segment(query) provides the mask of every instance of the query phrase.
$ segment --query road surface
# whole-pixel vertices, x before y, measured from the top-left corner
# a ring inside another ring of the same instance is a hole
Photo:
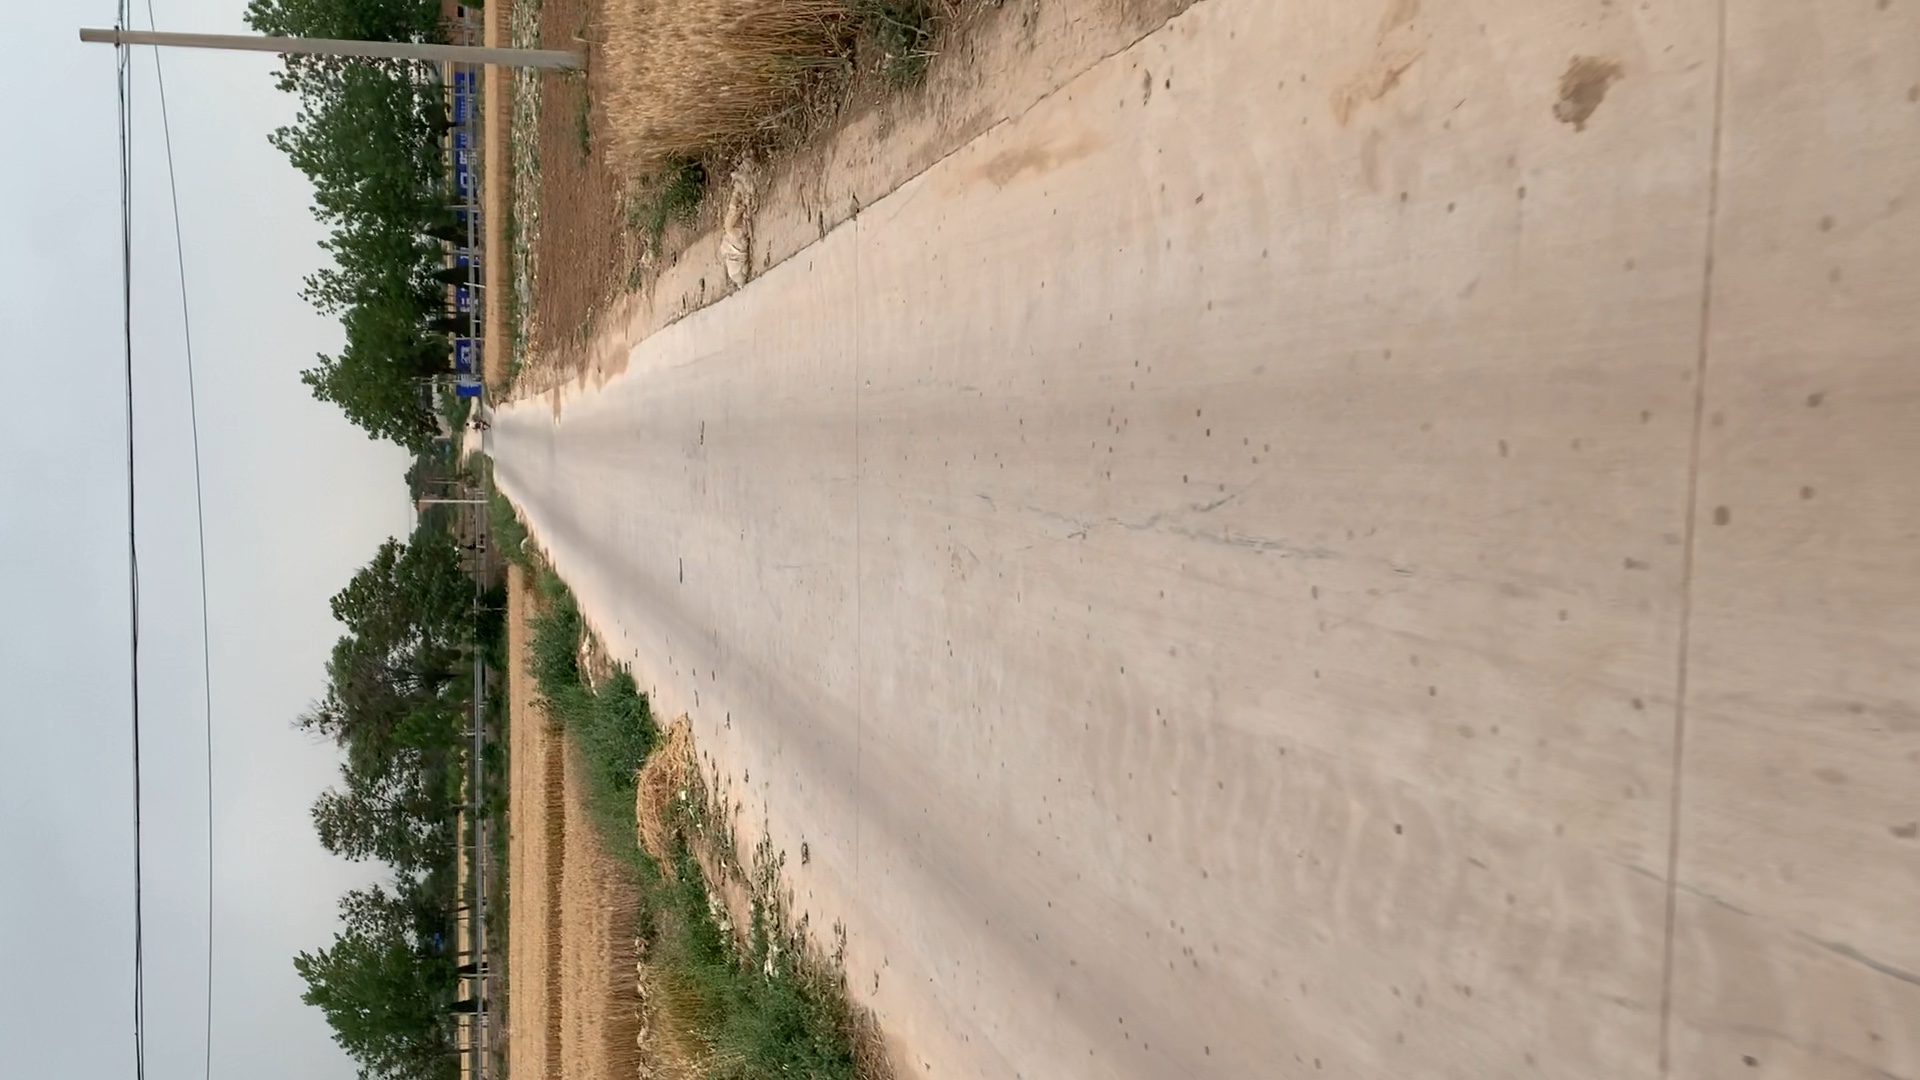
[[[845,925],[850,984],[894,1035],[905,1074],[935,1077],[1920,1077],[1920,7],[1912,3],[1204,0],[726,299],[646,340],[605,388],[500,409],[491,432],[499,479],[662,712],[689,712],[704,750],[734,783],[748,829],[769,828],[812,926]]]

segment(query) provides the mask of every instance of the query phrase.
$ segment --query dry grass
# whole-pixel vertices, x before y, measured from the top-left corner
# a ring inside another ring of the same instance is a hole
[[[510,1075],[559,1077],[561,978],[558,953],[561,873],[565,825],[562,793],[564,754],[534,699],[527,647],[532,590],[522,567],[508,567],[508,660],[510,671],[509,837],[508,854],[512,899],[508,912],[508,1067]]]
[[[751,949],[749,930],[753,923],[755,902],[751,885],[728,845],[721,841],[732,834],[724,818],[725,798],[715,798],[700,773],[688,719],[683,715],[665,730],[662,741],[639,773],[635,810],[636,834],[641,847],[669,877],[676,873],[676,842],[684,843],[697,866],[710,897],[724,910],[736,949]],[[706,825],[689,833],[688,823],[698,820]]]
[[[604,0],[598,35],[600,42],[592,69],[593,101],[603,111],[610,160],[626,174],[639,177],[678,160],[695,158],[760,137],[796,102],[810,70],[843,69],[848,6],[840,0]]]
[[[644,1053],[641,1048],[642,1012],[634,974],[638,957],[632,932],[640,912],[639,896],[626,869],[610,858],[593,828],[567,829],[564,845],[559,934],[560,965],[564,997],[561,1003],[561,1068],[557,1075],[565,1080],[627,1080],[641,1074]],[[571,821],[586,822],[589,812],[578,769],[569,768],[564,782],[566,815]]]
[[[646,762],[637,778],[635,816],[637,838],[642,849],[658,864],[669,868],[672,862],[671,840],[676,829],[673,804],[694,774],[690,725],[683,719],[672,723],[663,734],[660,744]]]

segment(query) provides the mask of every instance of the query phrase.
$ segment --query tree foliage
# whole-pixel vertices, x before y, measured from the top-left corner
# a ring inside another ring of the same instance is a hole
[[[408,543],[390,539],[331,601],[332,614],[346,627],[327,664],[327,695],[298,722],[301,728],[331,740],[345,751],[340,786],[325,793],[314,806],[314,821],[324,846],[345,858],[381,860],[406,873],[423,872],[448,856],[454,810],[447,797],[444,769],[457,750],[466,702],[458,675],[472,631],[473,582],[461,569],[458,551],[445,531],[422,526]]]
[[[264,34],[392,41],[416,41],[437,39],[440,34],[440,5],[432,0],[250,0],[245,15],[251,27]]]
[[[434,277],[443,267],[444,247],[430,235],[448,232],[454,222],[442,138],[448,128],[443,89],[433,68],[408,62],[288,56],[284,58],[278,84],[302,99],[294,122],[271,133],[270,140],[313,183],[315,216],[331,228],[323,245],[334,262],[308,277],[303,295],[322,312],[341,316],[348,343],[338,356],[324,356],[302,376],[317,398],[335,403],[372,437],[388,439],[417,450],[430,442],[438,427],[417,389],[419,378],[447,370],[451,347],[433,323],[444,305],[445,285]],[[414,0],[251,0],[246,18],[264,33],[390,40],[428,40],[442,37],[437,5]]]
[[[301,1000],[322,1010],[340,1045],[356,1060],[362,1080],[451,1080],[459,1074],[448,1016],[456,987],[455,967],[435,941],[420,934],[417,908],[404,894],[375,887],[348,892],[340,902],[343,925],[329,948],[297,954],[293,964],[307,986]]]
[[[300,728],[335,743],[344,753],[339,782],[313,805],[312,820],[325,848],[348,859],[385,862],[394,872],[393,886],[350,891],[341,901],[342,927],[330,947],[295,957],[295,967],[306,983],[305,1001],[322,1009],[341,1046],[358,1062],[363,1080],[453,1080],[457,1073],[448,1018],[458,980],[445,943],[451,931],[460,754],[470,684],[459,676],[470,656],[475,582],[463,571],[453,537],[430,519],[406,542],[390,538],[329,602],[344,631],[327,662],[328,691],[297,723]]]
[[[324,791],[312,808],[312,819],[323,846],[337,854],[354,861],[380,860],[403,872],[422,872],[445,860],[452,842],[443,798],[426,781],[432,774],[420,765],[416,753],[402,753],[386,763],[392,766],[367,773],[349,766],[342,769],[343,786]]]

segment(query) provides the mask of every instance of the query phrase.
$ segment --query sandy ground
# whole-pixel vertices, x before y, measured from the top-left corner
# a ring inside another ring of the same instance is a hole
[[[720,303],[636,339],[602,389],[509,406],[492,429],[498,476],[661,715],[690,714],[697,739],[781,849],[800,913],[847,927],[849,974],[913,1072],[933,1076],[1441,1076],[1906,1078],[1920,1077],[1920,511],[1920,367],[1920,203],[1915,197],[1920,9],[1894,4],[1639,7],[1511,0],[1474,5],[1206,0],[950,154]]]
[[[596,122],[587,116],[588,92],[585,75],[545,79],[535,139],[540,180],[538,194],[539,233],[536,244],[530,355],[543,356],[580,349],[606,299],[625,290],[638,253],[627,227],[621,199],[622,181],[608,168],[604,154],[595,143]],[[541,0],[537,16],[541,41],[585,42],[593,33],[590,23],[599,5],[588,0]]]
[[[558,1080],[631,1080],[636,1074],[636,1036],[640,1031],[633,942],[637,916],[637,895],[606,854],[589,818],[577,769],[567,768],[561,794],[566,817],[559,918],[560,1022],[560,1066]]]
[[[560,923],[563,855],[566,838],[563,749],[535,705],[527,658],[527,624],[531,595],[526,573],[516,565],[508,570],[508,611],[507,618],[510,708],[508,880],[510,891],[508,934],[508,1075],[560,1077],[561,1015],[558,1005],[566,997],[561,982]]]
[[[508,190],[507,147],[509,85],[504,70],[488,64],[482,79],[481,196],[483,233],[482,268],[485,303],[483,311],[483,376],[489,389],[506,387],[509,357],[502,299],[510,282],[506,258],[496,256],[507,251],[504,229]],[[487,4],[482,11],[482,44],[495,48],[505,44],[507,11],[505,4]]]
[[[513,673],[510,698],[511,716],[508,957],[509,1075],[566,1080],[605,1080],[633,1076],[638,1017],[634,987],[636,894],[605,854],[593,829],[565,741],[548,727],[534,697],[526,662],[527,624],[534,600],[526,573],[515,565],[508,572],[508,646]]]

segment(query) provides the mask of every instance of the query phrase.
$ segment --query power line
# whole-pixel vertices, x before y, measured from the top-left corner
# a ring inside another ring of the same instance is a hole
[[[144,927],[139,660],[140,598],[137,545],[132,312],[132,173],[129,57],[126,49],[119,49],[116,57],[122,240],[121,246],[126,430],[129,597],[130,688],[133,784],[134,878],[134,965],[133,1010],[136,1080],[145,1080]],[[119,25],[126,26],[128,14],[126,0],[119,0]]]
[[[210,634],[202,464],[197,413],[197,391],[181,222],[168,107],[160,52],[156,47],[153,57],[163,136],[175,243],[189,404],[198,553],[203,690],[205,722],[207,897],[204,1076],[211,1079],[213,1013],[214,915],[214,779],[211,710]],[[157,31],[152,0],[146,0],[150,29]]]

